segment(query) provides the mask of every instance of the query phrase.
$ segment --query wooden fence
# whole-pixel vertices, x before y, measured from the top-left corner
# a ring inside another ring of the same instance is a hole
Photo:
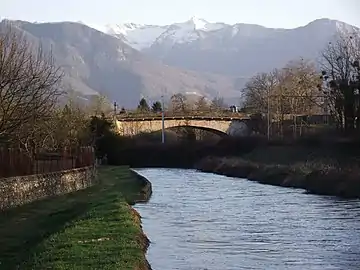
[[[0,148],[0,178],[10,177],[53,172],[95,165],[95,156],[93,147],[82,147],[77,149],[63,149],[60,151],[53,153],[38,150],[32,156],[20,149],[12,148]]]

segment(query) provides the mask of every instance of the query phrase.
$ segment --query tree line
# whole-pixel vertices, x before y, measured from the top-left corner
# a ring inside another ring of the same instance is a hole
[[[283,68],[257,74],[249,80],[244,89],[245,106],[248,111],[269,116],[272,121],[278,121],[282,124],[286,115],[293,115],[330,114],[335,120],[338,128],[347,131],[356,130],[360,130],[360,105],[359,100],[360,78],[360,68],[359,64],[360,50],[360,38],[359,33],[355,34],[349,33],[339,33],[327,46],[322,53],[317,67],[314,62],[301,59],[289,63]]]
[[[214,111],[212,112],[220,111],[226,108],[227,106],[224,101],[223,97],[217,97],[209,101],[205,96],[199,96],[193,100],[189,100],[187,96],[181,93],[171,95],[170,101],[168,104],[167,108],[163,108],[167,111],[175,113],[181,113],[185,114],[194,111],[204,112],[209,111]],[[150,107],[146,99],[142,98],[139,102],[137,108],[137,112],[144,113],[152,112],[157,113],[162,112],[162,103],[159,101],[155,101]]]
[[[51,51],[46,51],[40,46],[36,47],[31,45],[24,36],[14,28],[4,25],[0,30],[0,147],[12,147],[24,149],[31,157],[36,149],[43,149],[47,151],[55,151],[65,148],[71,148],[93,144],[95,139],[93,131],[94,120],[91,116],[100,117],[101,113],[112,108],[109,103],[102,97],[94,97],[85,105],[78,101],[76,96],[72,96],[64,91],[61,82],[64,74],[55,64]]]

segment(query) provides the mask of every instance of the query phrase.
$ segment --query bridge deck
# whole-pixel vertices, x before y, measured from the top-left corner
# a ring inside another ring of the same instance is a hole
[[[250,120],[250,116],[245,116],[240,116],[191,116],[165,116],[164,119],[167,120],[206,120],[210,121],[213,120],[222,121],[243,120]],[[149,117],[125,117],[123,118],[117,117],[118,122],[119,121],[127,121],[131,122],[138,121],[147,121],[162,120],[162,116],[153,116]]]

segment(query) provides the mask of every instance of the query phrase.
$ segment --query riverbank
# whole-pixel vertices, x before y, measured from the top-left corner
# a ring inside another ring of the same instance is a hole
[[[36,202],[6,211],[0,213],[0,269],[7,269],[130,269],[151,270],[145,256],[149,241],[142,230],[140,216],[130,205],[139,202],[147,201],[151,195],[151,185],[147,180],[133,172],[126,167],[109,167],[99,168],[100,185],[66,195]]]
[[[346,198],[360,198],[360,192],[360,141],[356,136],[348,137],[338,134],[336,135],[317,135],[299,138],[295,140],[268,140],[263,137],[245,137],[239,138],[227,137],[215,143],[204,141],[195,141],[163,144],[159,143],[140,142],[135,139],[127,139],[126,143],[122,144],[108,152],[108,163],[114,165],[127,164],[133,168],[152,167],[175,168],[194,168],[204,171],[244,178],[257,181],[261,183],[287,187],[302,188],[315,194],[333,195]]]
[[[195,164],[194,168],[204,172],[209,172],[233,177],[244,178],[261,183],[285,187],[300,188],[305,189],[307,192],[320,195],[331,195],[346,198],[360,198],[360,168],[355,157],[343,156],[328,149],[317,149],[313,147],[283,146],[268,146],[266,147],[260,147],[247,154],[240,156],[217,157],[211,156],[202,159]]]
[[[234,179],[214,174],[203,173],[195,170],[159,168],[146,168],[138,171],[152,182],[155,191],[149,203],[135,206],[144,218],[144,231],[156,243],[151,245],[147,258],[154,269],[176,269],[180,270],[199,269],[223,270],[246,269],[353,269],[359,269],[360,259],[360,250],[357,245],[357,238],[360,220],[360,200],[345,200],[332,197],[310,196],[298,189],[275,187],[239,179]]]
[[[214,155],[218,156],[241,155],[251,152],[256,146],[263,143],[263,140],[254,137],[244,138],[236,138],[228,137],[218,142],[208,141],[182,141],[174,143],[167,143],[138,142],[137,139],[131,139],[127,138],[123,139],[124,142],[116,146],[116,144],[106,152],[108,164],[115,165],[127,165],[133,168],[155,167],[162,168],[182,168],[186,169],[193,168],[194,164],[204,157]]]

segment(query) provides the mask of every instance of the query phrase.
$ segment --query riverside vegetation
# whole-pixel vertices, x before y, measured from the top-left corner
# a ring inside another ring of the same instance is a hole
[[[139,202],[148,200],[151,193],[151,186],[149,182],[133,173],[126,167],[102,167],[99,171],[99,184],[85,190],[32,203],[2,212],[0,216],[0,263],[1,269],[127,269],[151,269],[145,258],[145,253],[150,242],[141,230],[140,215],[129,205]]]
[[[135,138],[118,138],[124,143],[119,143],[118,148],[114,143],[108,153],[108,163],[115,165],[128,164],[133,167],[157,167],[194,168],[206,172],[211,172],[234,177],[245,178],[267,184],[306,189],[309,192],[321,194],[360,198],[360,168],[358,164],[360,145],[360,141],[356,139],[345,140],[341,139],[325,140],[321,137],[305,138],[294,140],[290,142],[278,141],[268,141],[264,138],[258,137],[232,138],[228,137],[220,140],[216,143],[204,141],[186,141],[163,144],[159,143],[139,141]]]

